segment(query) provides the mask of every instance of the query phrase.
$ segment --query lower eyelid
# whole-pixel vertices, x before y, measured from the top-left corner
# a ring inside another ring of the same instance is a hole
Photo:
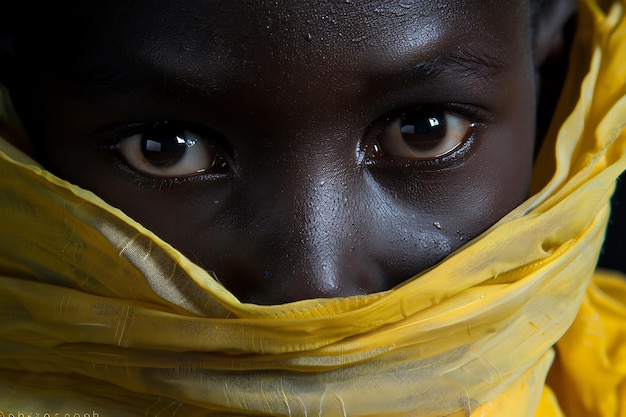
[[[436,162],[449,168],[469,159],[474,153],[482,137],[483,133],[477,130],[475,124],[472,124],[471,130],[468,136],[455,148],[449,153],[440,157]]]
[[[176,187],[195,186],[202,184],[210,184],[230,179],[230,172],[208,173],[202,173],[192,176],[172,178],[164,177],[151,177],[139,172],[123,160],[120,155],[113,150],[113,163],[116,169],[120,171],[121,175],[127,178],[127,182],[138,188],[147,190],[154,189],[160,192],[167,191],[174,191]]]

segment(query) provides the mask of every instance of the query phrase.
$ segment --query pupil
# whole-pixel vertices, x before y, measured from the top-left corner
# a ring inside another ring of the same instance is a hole
[[[422,150],[427,150],[435,148],[446,137],[447,129],[445,121],[445,117],[443,113],[438,113],[425,118],[422,114],[416,118],[406,115],[402,116],[400,129],[404,141],[409,145]]]
[[[147,129],[142,136],[141,145],[141,149],[144,157],[152,164],[159,167],[168,167],[177,163],[184,155],[188,147],[192,145],[185,137],[184,131],[165,125],[160,124]]]

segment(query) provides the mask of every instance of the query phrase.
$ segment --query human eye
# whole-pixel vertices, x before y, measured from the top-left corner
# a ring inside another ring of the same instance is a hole
[[[195,129],[180,122],[163,121],[136,127],[127,134],[117,134],[119,140],[112,146],[122,161],[140,175],[151,178],[171,179],[191,177],[196,175],[225,172],[227,165],[221,154],[215,146],[205,135],[198,133],[199,129]]]
[[[469,118],[451,111],[422,108],[418,108],[401,111],[386,117],[385,122],[376,137],[376,150],[379,155],[409,160],[430,160],[440,158],[450,154],[460,147],[473,134],[474,124]]]

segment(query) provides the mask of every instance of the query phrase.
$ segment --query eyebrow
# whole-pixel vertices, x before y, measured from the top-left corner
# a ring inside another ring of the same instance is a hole
[[[488,81],[503,74],[508,69],[508,65],[503,61],[494,56],[481,51],[465,47],[458,47],[455,52],[442,54],[429,61],[422,61],[402,69],[398,74],[402,76],[408,76],[420,78],[424,81],[442,75],[451,75],[463,77],[471,77],[478,78]]]
[[[182,99],[193,98],[212,95],[223,91],[219,86],[219,81],[211,78],[194,79],[174,74],[169,74],[147,65],[143,66],[136,63],[132,64],[112,59],[104,65],[99,65],[95,63],[85,63],[69,68],[61,74],[67,82],[70,87],[74,87],[77,94],[83,98],[96,101],[102,99],[111,100],[130,95],[160,94]]]
[[[129,95],[156,94],[163,95],[180,100],[208,97],[225,91],[220,87],[220,80],[208,77],[200,79],[162,72],[150,66],[126,65],[122,61],[110,60],[106,65],[82,64],[71,68],[64,74],[70,86],[78,87],[77,92],[87,100],[112,100]],[[425,83],[444,77],[483,79],[486,83],[503,74],[508,68],[507,64],[494,56],[472,48],[459,46],[454,52],[440,54],[431,60],[421,61],[398,70],[378,75],[387,78],[410,78],[413,82],[418,81]]]

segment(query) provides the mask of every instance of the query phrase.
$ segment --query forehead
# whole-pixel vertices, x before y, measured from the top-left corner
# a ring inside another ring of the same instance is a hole
[[[341,0],[308,2],[297,0],[267,1],[197,0],[78,2],[71,7],[56,9],[60,15],[51,29],[51,35],[58,34],[64,38],[56,41],[59,48],[67,50],[66,62],[78,57],[87,58],[95,51],[121,56],[126,53],[135,64],[159,65],[164,72],[194,72],[200,68],[216,72],[270,65],[274,67],[285,66],[298,69],[315,68],[311,75],[325,78],[345,69],[376,72],[403,68],[417,61],[433,59],[443,52],[449,53],[462,48],[505,60],[507,55],[520,53],[519,49],[510,47],[527,41],[529,15],[527,2],[511,1],[453,1],[411,0],[393,1]]]
[[[352,45],[355,50],[361,49],[359,44],[395,49],[404,43],[408,46],[424,45],[446,34],[458,41],[475,35],[482,37],[494,33],[518,31],[527,14],[525,2],[469,1],[440,1],[424,0],[384,1],[339,0],[308,2],[297,0],[267,1],[207,1],[199,0],[149,1],[142,0],[130,2],[100,2],[96,6],[78,7],[77,17],[84,20],[95,32],[103,33],[115,31],[127,42],[126,34],[150,33],[167,45],[167,40],[186,41],[189,48],[207,38],[214,40],[225,39],[245,41],[248,45],[280,39],[287,47],[301,45],[300,41],[304,40],[316,45]]]

